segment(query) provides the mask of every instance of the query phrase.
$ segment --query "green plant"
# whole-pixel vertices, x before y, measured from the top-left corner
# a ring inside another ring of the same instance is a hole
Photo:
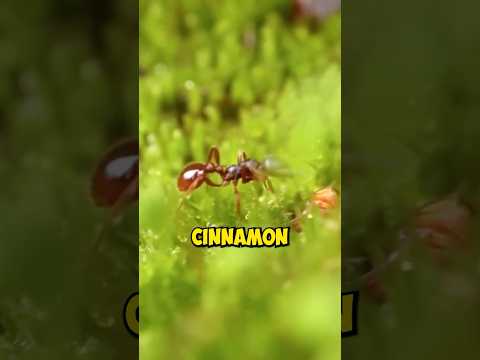
[[[144,0],[140,2],[141,34],[140,59],[142,74],[140,85],[140,133],[141,155],[140,182],[140,286],[142,311],[140,345],[142,356],[147,359],[169,358],[188,359],[282,359],[332,359],[340,357],[340,245],[338,208],[325,215],[315,209],[302,220],[303,232],[292,235],[290,247],[277,249],[200,249],[192,247],[189,238],[193,226],[290,226],[293,211],[301,211],[314,190],[331,184],[340,189],[340,47],[339,16],[334,16],[315,28],[304,22],[292,22],[289,17],[290,1],[224,1],[220,3],[200,0],[158,2]],[[275,194],[267,193],[250,184],[240,185],[243,217],[235,216],[233,191],[231,187],[198,189],[178,208],[182,196],[176,188],[176,177],[188,161],[204,161],[210,145],[218,145],[224,164],[234,163],[237,151],[241,149],[257,160],[272,154],[291,170],[292,177],[272,178]]]

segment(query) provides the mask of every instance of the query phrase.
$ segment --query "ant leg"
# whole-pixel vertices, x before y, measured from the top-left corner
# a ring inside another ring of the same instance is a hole
[[[100,251],[103,244],[104,238],[108,230],[114,226],[115,222],[122,216],[122,212],[125,207],[132,199],[138,192],[139,180],[137,176],[127,187],[120,195],[118,199],[113,206],[110,211],[108,215],[101,226],[92,246],[95,251]]]
[[[274,193],[273,185],[270,179],[266,178],[264,182],[265,188],[272,193]]]
[[[250,171],[253,175],[255,179],[261,182],[266,183],[266,182],[268,178],[266,174],[266,172],[261,169],[255,167],[248,163],[244,165],[250,170]]]
[[[234,192],[235,196],[236,212],[239,217],[241,213],[240,197],[240,194],[238,190],[238,183],[239,182],[235,181],[233,183]]]
[[[139,178],[136,176],[127,187],[121,194],[113,206],[111,210],[111,218],[116,219],[120,215],[122,211],[129,202],[131,202],[134,197],[138,197]]]
[[[207,163],[212,163],[218,165],[220,164],[220,156],[218,148],[216,146],[212,146],[210,149],[207,160]]]
[[[190,185],[185,193],[185,195],[183,195],[177,208],[177,210],[178,210],[182,207],[185,202],[186,198],[198,187],[205,181],[205,177],[201,176],[197,178],[190,184]]]
[[[239,151],[237,155],[237,163],[240,164],[242,162],[246,161],[248,159],[246,153],[243,151]]]
[[[271,181],[268,177],[265,177],[264,184],[266,190],[272,194],[274,194],[274,190],[273,185]],[[273,198],[273,200],[278,207],[279,205],[279,201],[278,197],[274,195]]]

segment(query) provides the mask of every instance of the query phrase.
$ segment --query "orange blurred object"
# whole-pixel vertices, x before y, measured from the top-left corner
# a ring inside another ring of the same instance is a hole
[[[323,189],[316,190],[313,194],[311,200],[314,205],[322,210],[326,210],[334,208],[337,206],[338,196],[337,192],[330,186]]]
[[[470,208],[459,201],[457,194],[453,194],[441,200],[427,204],[418,210],[414,220],[415,231],[420,238],[435,252],[450,248],[465,249],[469,244],[468,234],[471,222],[472,212]]]

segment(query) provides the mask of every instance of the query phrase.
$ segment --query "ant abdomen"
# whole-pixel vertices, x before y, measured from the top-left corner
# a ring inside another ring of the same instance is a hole
[[[200,186],[201,186],[203,182],[202,177],[204,173],[205,164],[199,163],[193,163],[186,166],[182,171],[179,176],[177,180],[177,186],[179,190],[184,192],[186,191],[190,191],[194,190]]]
[[[138,181],[139,149],[138,140],[134,138],[122,141],[116,144],[107,151],[102,157],[93,174],[91,188],[91,195],[96,205],[102,207],[112,208],[120,202],[132,203],[138,199]]]

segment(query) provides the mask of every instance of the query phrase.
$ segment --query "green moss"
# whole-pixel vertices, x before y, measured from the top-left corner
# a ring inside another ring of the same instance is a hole
[[[325,216],[316,211],[304,221],[302,233],[292,235],[290,247],[279,249],[198,249],[190,244],[190,232],[194,226],[222,225],[235,226],[289,226],[292,210],[302,208],[314,189],[329,185],[340,187],[340,41],[339,19],[336,15],[314,29],[306,23],[289,21],[289,1],[232,1],[212,2],[195,0],[158,2],[145,0],[140,2],[141,20],[140,64],[144,72],[140,82],[140,114],[141,170],[140,215],[141,238],[140,283],[142,313],[141,354],[146,359],[168,358],[195,359],[273,358],[332,359],[340,355],[340,242],[338,209]],[[235,164],[237,151],[241,149],[253,158],[260,159],[273,154],[291,171],[291,176],[271,178],[276,193],[270,194],[251,184],[240,185],[243,216],[236,216],[232,187],[198,189],[178,208],[183,195],[176,189],[176,179],[183,166],[190,161],[204,161],[211,145],[219,146],[222,164]]]

